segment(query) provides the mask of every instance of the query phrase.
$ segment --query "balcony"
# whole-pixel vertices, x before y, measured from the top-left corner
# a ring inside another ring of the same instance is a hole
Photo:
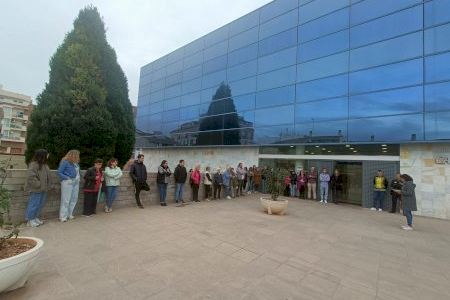
[[[18,114],[13,114],[11,118],[14,119],[16,119],[28,121],[28,115]]]
[[[10,124],[9,129],[10,130],[23,131],[27,131],[27,127],[21,124],[12,124],[14,123]]]
[[[7,136],[3,136],[5,137],[1,137],[2,142],[3,141],[18,142],[25,143],[25,137],[21,137]]]

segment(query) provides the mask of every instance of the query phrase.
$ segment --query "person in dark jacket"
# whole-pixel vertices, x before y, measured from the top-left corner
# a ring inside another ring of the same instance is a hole
[[[383,171],[382,170],[378,170],[376,175],[373,180],[374,190],[374,201],[373,206],[370,210],[377,210],[381,212],[382,210],[386,191],[388,187],[388,181],[384,175]]]
[[[168,183],[170,182],[170,177],[172,173],[168,165],[168,164],[167,160],[163,160],[158,168],[157,179],[157,183],[160,196],[160,205],[163,206],[167,206],[166,200],[167,190]]]
[[[93,167],[89,168],[86,172],[84,176],[84,197],[83,216],[87,217],[93,215],[91,214],[96,214],[96,210],[98,194],[100,191],[103,179],[103,169],[102,171],[103,159],[96,159]]]
[[[187,177],[187,171],[185,167],[185,162],[184,160],[180,160],[178,165],[177,166],[174,171],[174,177],[176,185],[175,199],[176,203],[180,206],[184,205],[185,201],[183,199],[183,195],[184,185],[186,181]]]
[[[290,185],[290,195],[291,197],[295,197],[296,193],[297,185],[297,175],[294,170],[291,170],[290,173],[291,184]]]
[[[332,200],[334,204],[338,204],[342,199],[343,188],[344,186],[343,177],[340,173],[338,169],[335,169],[334,173],[331,177]]]
[[[220,168],[217,168],[217,172],[213,175],[213,199],[220,199],[221,197],[221,190],[223,183],[223,179],[222,175],[221,170]]]
[[[131,165],[129,174],[133,181],[135,188],[135,197],[137,205],[140,208],[144,208],[140,200],[140,194],[141,190],[149,191],[150,189],[146,181],[147,179],[147,174],[146,167],[143,162],[144,162],[144,156],[143,154],[139,154],[137,160],[133,163],[135,164]]]
[[[407,174],[404,174],[400,176],[401,183],[402,181],[402,186],[401,190],[395,190],[393,191],[401,195],[402,199],[402,205],[403,213],[407,221],[407,225],[403,225],[401,229],[408,230],[413,230],[413,220],[412,211],[417,211],[417,206],[416,202],[415,189],[416,185],[413,182],[413,178]]]
[[[397,209],[397,202],[401,199],[401,195],[398,193],[394,192],[394,190],[401,190],[402,186],[401,175],[400,173],[397,173],[395,178],[391,181],[391,192],[390,190],[392,205],[390,213],[396,213]]]

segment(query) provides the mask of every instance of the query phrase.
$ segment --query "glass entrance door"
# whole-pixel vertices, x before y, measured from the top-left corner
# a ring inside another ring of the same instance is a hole
[[[362,163],[360,162],[349,162],[335,161],[335,168],[338,169],[343,176],[344,182],[344,188],[343,192],[342,201],[343,202],[356,205],[362,205],[362,178],[363,180]]]

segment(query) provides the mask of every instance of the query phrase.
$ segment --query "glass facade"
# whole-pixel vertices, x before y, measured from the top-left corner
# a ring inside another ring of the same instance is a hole
[[[136,121],[138,130],[149,146],[242,145],[274,145],[382,143],[406,143],[412,141],[449,140],[450,134],[450,0],[276,0],[141,68],[139,95]]]

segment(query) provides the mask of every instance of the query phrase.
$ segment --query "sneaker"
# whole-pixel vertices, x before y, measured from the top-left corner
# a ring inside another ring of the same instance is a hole
[[[27,222],[27,226],[31,227],[35,228],[33,227],[39,227],[37,226],[41,225],[34,220],[30,220]]]
[[[67,222],[67,218],[63,218],[59,220],[62,222]]]
[[[376,209],[377,208],[373,207],[369,210],[376,211]]]
[[[328,203],[326,199],[324,202],[326,205]]]
[[[73,220],[75,217],[72,215],[68,217],[69,220]]]
[[[178,203],[174,206],[178,207],[182,207],[185,205],[181,202],[179,203]]]
[[[91,217],[91,215],[86,215],[84,214],[81,216],[86,217]]]
[[[378,209],[379,212],[383,212],[382,211],[381,207],[380,209]]]
[[[40,225],[44,224],[44,222],[38,218],[35,218],[37,219],[33,219]]]
[[[402,229],[405,230],[413,230],[413,227],[406,225],[407,226],[402,226]]]
[[[104,207],[105,213],[109,213],[109,208],[106,206]]]
[[[233,199],[229,196],[225,197],[228,199]]]
[[[320,203],[323,203],[325,201],[321,200],[320,199]]]
[[[211,200],[208,198],[206,198],[205,201],[209,202]]]
[[[139,207],[137,208],[143,209],[144,207],[142,204],[137,206]]]

